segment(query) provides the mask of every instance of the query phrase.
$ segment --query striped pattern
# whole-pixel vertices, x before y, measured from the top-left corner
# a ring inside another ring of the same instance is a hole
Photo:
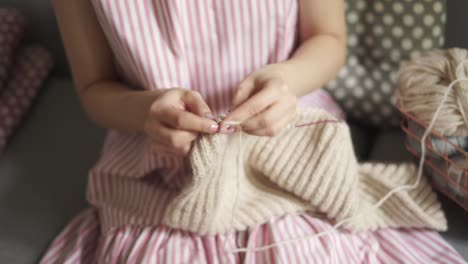
[[[221,113],[229,109],[234,89],[250,72],[264,65],[286,60],[292,52],[295,42],[298,5],[296,0],[185,1],[151,0],[130,1],[126,0],[93,0],[96,12],[114,53],[118,67],[127,81],[138,89],[160,89],[178,87],[197,90],[201,93],[214,112]],[[182,160],[157,154],[152,151],[147,138],[139,134],[125,134],[110,130],[100,161],[91,171],[88,189],[88,199],[94,205],[102,209],[102,219],[104,232],[113,227],[131,223],[146,225],[156,224],[160,222],[161,211],[171,198],[170,192],[154,192],[155,187],[163,185],[168,190],[181,187],[185,181],[184,174],[174,169],[182,165]],[[333,114],[342,117],[342,112],[325,91],[318,91],[300,99],[300,105],[313,105],[324,108]]]
[[[408,264],[439,263],[466,263],[458,253],[445,243],[437,233],[420,230],[396,230],[386,229],[374,232],[356,234],[334,231],[331,235],[257,253],[230,254],[229,250],[239,247],[256,247],[277,241],[320,232],[331,228],[330,224],[308,215],[295,216],[289,215],[271,220],[248,231],[224,236],[197,236],[189,232],[161,227],[127,227],[116,229],[103,238],[99,239],[100,232],[97,214],[94,210],[89,209],[76,218],[53,243],[50,249],[40,263],[44,264],[55,263],[65,264],[86,263],[165,263],[169,264],[194,263],[217,263],[221,264],[240,263],[320,263],[348,263],[352,264],[367,263],[375,264],[404,263]]]
[[[88,193],[89,200],[99,211],[90,208],[76,217],[56,239],[46,253],[41,263],[258,263],[456,263],[463,263],[463,259],[435,233],[417,230],[386,230],[358,235],[336,232],[329,236],[267,251],[261,254],[231,255],[223,251],[224,240],[228,246],[257,246],[300,235],[319,232],[330,227],[326,222],[307,216],[284,216],[244,232],[238,232],[229,236],[198,236],[194,234],[161,226],[155,227],[137,227],[135,223],[150,224],[166,204],[171,197],[166,193],[156,197],[153,191],[155,186],[166,185],[168,189],[179,188],[184,182],[183,174],[177,173],[169,169],[182,162],[152,152],[144,135],[128,134],[110,131],[105,144],[101,158],[90,174]],[[215,112],[225,112],[229,107],[235,85],[252,71],[266,64],[286,60],[293,49],[296,32],[297,12],[297,0],[176,1],[168,0],[92,0],[99,19],[114,52],[118,69],[129,84],[142,89],[159,89],[179,87],[200,91]],[[303,105],[318,105],[337,115],[342,113],[326,93],[320,91],[301,99]]]
[[[235,1],[183,1],[149,0],[134,1],[118,0],[93,0],[100,20],[115,53],[119,55],[116,59],[126,77],[136,85],[148,89],[180,87],[193,89],[202,93],[210,106],[217,111],[226,111],[229,107],[235,86],[254,70],[266,64],[282,61],[288,58],[295,43],[297,2],[292,0],[251,1],[247,0]]]

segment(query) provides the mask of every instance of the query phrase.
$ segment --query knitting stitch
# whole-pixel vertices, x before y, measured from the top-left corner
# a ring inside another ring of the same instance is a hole
[[[338,221],[352,217],[352,221],[346,223],[344,227],[354,231],[371,230],[388,227],[410,227],[431,228],[437,230],[446,230],[447,226],[446,220],[436,196],[425,179],[413,190],[397,193],[376,210],[370,210],[373,204],[395,187],[412,183],[416,174],[416,170],[413,164],[359,164],[354,153],[348,127],[345,123],[320,123],[313,126],[304,126],[287,129],[275,138],[257,137],[243,134],[243,145],[238,144],[238,137],[218,134],[202,136],[195,144],[190,159],[192,179],[169,204],[164,213],[162,224],[202,234],[219,234],[231,231],[231,214],[233,214],[233,227],[237,230],[243,230],[266,221],[271,218],[289,213],[298,213],[307,211],[324,213],[331,220]],[[322,110],[316,109],[300,110],[294,124],[305,124],[334,118]],[[236,179],[239,180],[239,194],[235,211],[231,212],[235,198]],[[236,156],[242,150],[242,167],[237,167]]]

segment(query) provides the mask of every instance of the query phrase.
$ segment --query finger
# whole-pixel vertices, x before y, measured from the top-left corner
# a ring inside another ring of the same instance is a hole
[[[245,133],[252,135],[258,136],[273,137],[277,135],[283,131],[287,126],[291,122],[292,118],[288,116],[285,116],[275,122],[272,126],[257,129],[249,130],[244,130]]]
[[[256,115],[260,113],[273,104],[278,100],[280,88],[278,86],[279,84],[275,82],[267,82],[263,88],[259,92],[248,99],[238,107],[231,112],[226,118],[225,121],[238,121],[242,123],[247,120]]]
[[[203,117],[207,115],[212,113],[211,109],[209,107],[202,97],[200,93],[196,91],[191,90],[185,92],[182,97],[182,101],[183,101],[187,110],[199,116]]]
[[[242,123],[242,129],[247,131],[265,128],[271,127],[279,120],[286,116],[290,116],[294,111],[293,106],[288,103],[275,103],[265,110],[259,114],[258,114],[253,117]]]
[[[247,78],[238,85],[235,91],[233,99],[231,108],[233,109],[237,107],[246,101],[253,92],[254,90],[255,85],[252,79],[253,78]]]
[[[160,113],[159,119],[162,123],[174,129],[194,132],[209,133],[216,133],[219,129],[219,125],[214,121],[210,119],[196,115],[196,114],[183,110],[174,107],[170,107]]]

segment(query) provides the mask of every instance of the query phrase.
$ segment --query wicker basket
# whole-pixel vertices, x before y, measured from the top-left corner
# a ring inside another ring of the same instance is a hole
[[[426,141],[426,147],[427,151],[425,163],[425,175],[428,176],[434,187],[454,201],[468,212],[468,152],[460,148],[458,144],[454,144],[453,141],[434,131],[428,137]],[[407,112],[400,106],[397,108],[403,113],[404,117],[401,123],[401,127],[407,136],[405,144],[408,151],[419,161],[421,146],[420,144],[423,133],[417,131],[426,131],[427,125],[411,114]],[[436,141],[438,142],[437,146],[433,143]]]

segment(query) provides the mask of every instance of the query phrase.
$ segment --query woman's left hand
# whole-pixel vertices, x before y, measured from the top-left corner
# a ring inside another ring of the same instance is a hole
[[[238,85],[234,95],[233,106],[233,110],[227,116],[224,121],[239,121],[243,131],[249,134],[260,136],[274,136],[281,132],[293,119],[296,113],[297,96],[290,90],[291,81],[289,81],[291,74],[287,64],[272,64],[259,69],[254,72]],[[221,133],[231,133],[235,131],[226,127],[222,123]]]

